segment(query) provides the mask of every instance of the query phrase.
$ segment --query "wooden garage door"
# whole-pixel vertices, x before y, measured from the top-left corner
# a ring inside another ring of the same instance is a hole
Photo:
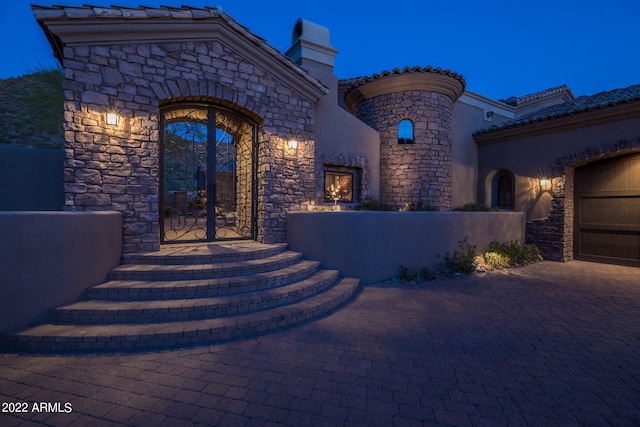
[[[640,154],[632,154],[595,162],[576,169],[575,174],[575,206],[574,255],[575,259],[629,265],[640,267]]]

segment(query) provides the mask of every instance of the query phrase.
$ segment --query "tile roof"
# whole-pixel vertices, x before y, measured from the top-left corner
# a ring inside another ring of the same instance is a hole
[[[423,67],[419,66],[409,67],[407,66],[401,69],[395,68],[390,71],[386,70],[378,74],[373,74],[372,76],[364,77],[357,77],[349,79],[341,79],[340,82],[353,82],[353,85],[346,91],[347,93],[359,86],[368,82],[382,78],[387,76],[408,73],[430,73],[439,74],[450,77],[457,80],[462,84],[463,88],[466,86],[466,82],[463,76],[448,69],[436,68],[429,66]]]
[[[608,91],[604,91],[591,96],[581,96],[571,101],[544,108],[525,115],[519,118],[505,122],[501,124],[492,126],[488,128],[474,132],[473,136],[483,135],[504,130],[569,116],[580,114],[595,110],[602,109],[621,104],[640,101],[640,84],[625,88]]]
[[[47,19],[76,19],[99,18],[127,18],[131,19],[150,18],[193,19],[204,19],[221,16],[233,19],[225,14],[220,6],[199,8],[186,6],[178,7],[170,7],[166,6],[154,7],[139,6],[135,7],[113,6],[108,7],[87,5],[80,6],[72,6],[56,5],[50,6],[32,5],[33,11],[37,10],[40,16]]]
[[[517,106],[526,103],[549,97],[550,96],[560,94],[565,94],[570,100],[575,98],[570,88],[566,85],[563,85],[555,87],[551,88],[541,91],[519,97],[512,96],[505,100],[497,100],[500,102],[513,106]]]

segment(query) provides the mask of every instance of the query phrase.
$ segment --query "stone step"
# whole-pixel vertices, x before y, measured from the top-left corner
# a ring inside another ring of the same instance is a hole
[[[348,300],[355,292],[359,283],[358,279],[341,279],[335,286],[308,298],[285,306],[280,306],[256,312],[219,318],[145,324],[75,325],[43,324],[8,337],[4,340],[11,347],[44,351],[61,351],[152,348],[222,342],[236,338],[246,337],[267,332],[299,323],[326,313]]]
[[[289,304],[294,301],[303,299],[322,291],[335,283],[338,278],[338,272],[334,270],[320,270],[305,280],[275,288],[241,294],[209,298],[165,300],[157,301],[120,301],[98,300],[81,301],[52,311],[54,323],[100,324],[113,323],[136,323],[190,320],[229,316],[241,313],[247,313],[277,306]]]
[[[229,277],[254,274],[286,268],[300,261],[302,257],[301,253],[289,251],[254,260],[236,261],[221,263],[173,265],[161,264],[124,264],[113,269],[109,274],[109,280],[134,280],[157,281],[186,280],[196,280]]]
[[[282,286],[302,280],[319,270],[320,263],[316,261],[309,261],[303,260],[293,265],[277,270],[253,274],[221,278],[194,280],[149,281],[143,280],[128,280],[110,281],[100,285],[92,287],[87,290],[87,299],[95,299],[129,301],[138,301],[159,300],[205,298],[223,295],[230,295]]]
[[[269,257],[284,252],[287,247],[287,243],[275,244],[262,244],[252,241],[241,242],[236,241],[228,243],[217,242],[213,244],[205,245],[201,243],[191,244],[177,244],[165,245],[160,252],[155,252],[136,254],[123,254],[123,264],[144,264],[167,265],[206,264],[246,261]]]

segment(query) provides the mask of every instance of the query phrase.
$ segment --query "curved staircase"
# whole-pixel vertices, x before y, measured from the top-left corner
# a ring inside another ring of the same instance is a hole
[[[301,253],[288,251],[286,244],[266,244],[245,241],[205,244],[166,245],[161,252],[125,255],[122,264],[111,271],[106,283],[87,289],[86,300],[52,310],[52,322],[30,328],[4,338],[4,342],[13,348],[53,351],[96,350],[167,347],[220,342],[267,332],[292,325],[322,315],[343,303],[353,295],[359,284],[359,279],[340,278],[337,271],[320,269],[320,262],[303,260]]]

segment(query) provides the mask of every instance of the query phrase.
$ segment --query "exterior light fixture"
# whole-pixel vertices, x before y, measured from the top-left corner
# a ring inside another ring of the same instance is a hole
[[[296,139],[292,139],[287,142],[287,144],[288,148],[292,150],[293,150],[297,149],[298,145],[298,141]]]
[[[118,126],[119,124],[120,118],[118,114],[114,113],[107,113],[106,116],[106,124],[112,126]]]
[[[546,178],[542,178],[539,182],[541,190],[543,191],[547,191],[551,190],[552,187],[551,180]]]

